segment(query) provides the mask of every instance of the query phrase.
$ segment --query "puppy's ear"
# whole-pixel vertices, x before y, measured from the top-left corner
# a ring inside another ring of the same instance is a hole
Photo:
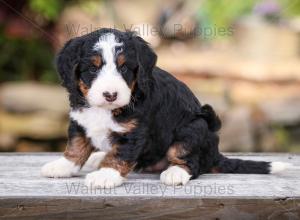
[[[138,87],[142,90],[145,95],[149,94],[149,90],[151,87],[151,83],[153,78],[152,73],[152,71],[155,65],[157,60],[157,56],[153,50],[151,48],[147,42],[140,37],[133,34],[132,37],[134,43],[137,56],[138,67],[137,80]]]
[[[79,39],[78,38],[74,38],[74,39],[69,40],[60,51],[57,55],[56,60],[56,67],[62,81],[62,85],[68,89],[68,90],[73,89],[73,84],[76,83],[76,77],[75,73],[76,67],[79,62],[80,58],[81,46],[82,45]]]
[[[78,90],[78,80],[76,74],[76,68],[80,60],[80,56],[82,45],[82,41],[78,38],[74,38],[70,40],[69,40],[60,51],[57,56],[56,59],[56,67],[60,77],[62,81],[62,85],[67,89],[70,95],[70,97],[71,105],[76,103],[82,101],[82,98],[80,98],[80,94]]]

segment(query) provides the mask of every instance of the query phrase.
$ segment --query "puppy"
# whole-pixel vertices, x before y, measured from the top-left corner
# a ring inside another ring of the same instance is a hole
[[[68,143],[63,157],[43,166],[41,174],[47,177],[71,177],[80,171],[84,166],[96,170],[87,175],[85,182],[88,186],[102,188],[109,188],[121,185],[128,173],[133,170],[163,171],[160,176],[162,182],[169,185],[186,184],[190,179],[197,178],[200,174],[209,173],[246,173],[267,174],[283,170],[288,165],[284,163],[230,159],[220,154],[218,147],[219,139],[217,133],[221,126],[221,122],[211,106],[207,105],[202,106],[187,86],[176,79],[169,73],[155,66],[157,58],[156,54],[143,39],[130,32],[123,32],[113,29],[101,29],[87,35],[72,39],[66,43],[57,56],[57,70],[62,80],[62,84],[68,91],[71,110],[68,134]]]

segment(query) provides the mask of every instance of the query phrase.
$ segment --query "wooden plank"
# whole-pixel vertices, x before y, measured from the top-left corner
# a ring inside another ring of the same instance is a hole
[[[300,179],[299,170],[291,170],[282,174],[274,175],[207,174],[189,182],[186,186],[166,186],[160,183],[158,174],[130,174],[124,185],[115,189],[89,190],[83,183],[85,172],[73,178],[52,179],[41,177],[39,173],[42,165],[57,158],[62,154],[54,153],[16,154],[3,152],[0,156],[0,219],[100,219],[210,219],[300,219]],[[260,154],[242,154],[226,154],[233,158],[290,162],[300,167],[300,155],[292,154],[272,154],[268,153]]]
[[[178,199],[164,198],[157,199],[151,198],[139,198],[133,199],[116,197],[106,200],[102,197],[98,198],[71,198],[66,199],[62,198],[27,198],[19,199],[10,198],[3,201],[0,199],[1,208],[0,211],[0,219],[63,219],[87,219],[91,220],[96,219],[116,219],[120,220],[137,219],[162,219],[166,220],[171,219],[238,219],[243,220],[252,219],[276,219],[280,220],[289,219],[299,219],[300,214],[299,205],[299,200],[289,200],[243,199],[193,199],[176,198]]]

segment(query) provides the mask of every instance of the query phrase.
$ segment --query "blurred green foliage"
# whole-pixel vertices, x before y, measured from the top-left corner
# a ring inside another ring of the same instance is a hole
[[[0,50],[2,51],[0,54],[0,82],[6,81],[25,80],[37,80],[47,82],[57,82],[58,78],[54,68],[53,62],[54,54],[53,50],[50,45],[46,42],[40,39],[35,38],[29,39],[11,38],[7,36],[0,32]]]
[[[252,9],[256,1],[254,0],[205,0],[201,5],[199,12],[200,17],[203,21],[205,26],[214,26],[218,28],[223,27],[227,28],[231,25],[234,20],[242,15],[249,13]]]
[[[207,26],[218,28],[227,28],[231,26],[236,20],[246,15],[253,13],[253,10],[257,4],[272,2],[273,1],[253,0],[204,0],[201,5],[199,9],[199,15],[202,25]],[[287,18],[293,16],[300,15],[300,0],[280,0],[276,1],[274,0],[273,2],[278,4],[280,8],[280,17]]]
[[[62,9],[65,4],[65,1],[53,0],[49,1],[41,0],[30,0],[29,3],[29,8],[36,13],[42,16],[49,21],[53,21],[57,19]]]
[[[282,126],[278,125],[274,127],[274,137],[276,142],[280,148],[288,148],[290,146],[291,138],[288,130]]]
[[[3,23],[0,27],[0,50],[3,51],[0,55],[0,82],[9,81],[32,80],[47,82],[58,82],[58,77],[53,64],[54,56],[54,52],[50,41],[45,39],[38,33],[30,29],[30,36],[11,36],[5,31],[6,23]],[[41,29],[51,35],[53,23],[57,21],[64,7],[73,2],[74,1],[56,0],[47,1],[43,0],[29,0],[23,2],[22,6],[24,10],[29,10],[32,17],[27,18],[30,20]],[[13,13],[14,17],[13,20],[23,19],[23,18]],[[10,6],[14,8],[14,5]],[[38,18],[38,20],[34,19]]]
[[[300,14],[300,1],[298,0],[279,0],[280,5],[281,3],[282,9],[282,14],[285,16],[299,16]]]

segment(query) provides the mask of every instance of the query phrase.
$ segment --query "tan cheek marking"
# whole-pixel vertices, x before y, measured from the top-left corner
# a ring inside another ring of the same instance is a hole
[[[173,145],[169,148],[169,149],[167,153],[167,158],[171,165],[175,165],[179,166],[183,168],[188,172],[190,173],[190,169],[189,168],[186,164],[186,161],[185,161],[181,159],[180,158],[188,154],[188,153],[184,148],[181,143],[177,143]]]
[[[130,87],[131,91],[133,92],[135,88],[136,82],[136,78],[132,83]]]
[[[125,133],[131,132],[133,129],[137,127],[137,123],[136,119],[132,119],[126,122],[125,122],[119,124],[126,129]]]
[[[126,61],[125,56],[124,54],[120,54],[117,58],[117,64],[119,67],[123,65],[125,62]]]
[[[82,166],[86,161],[94,149],[91,145],[89,139],[83,136],[76,136],[69,140],[67,147],[64,153],[64,156],[68,159],[72,161],[77,165],[78,165]]]
[[[102,64],[102,60],[100,56],[98,55],[94,55],[96,56],[92,56],[91,61],[93,64],[94,65],[97,67],[100,67]]]
[[[123,177],[125,177],[133,168],[135,164],[132,164],[126,161],[124,161],[118,158],[117,155],[118,149],[118,145],[114,145],[112,150],[109,152],[107,154],[103,160],[102,161],[100,165],[101,168],[105,167],[112,168],[118,170]]]
[[[86,96],[87,96],[89,88],[88,90],[88,88],[82,80],[80,80],[79,83],[79,88],[83,95]]]
[[[123,108],[118,108],[113,110],[112,109],[112,114],[115,116],[117,116],[121,114],[123,110],[121,109]]]

